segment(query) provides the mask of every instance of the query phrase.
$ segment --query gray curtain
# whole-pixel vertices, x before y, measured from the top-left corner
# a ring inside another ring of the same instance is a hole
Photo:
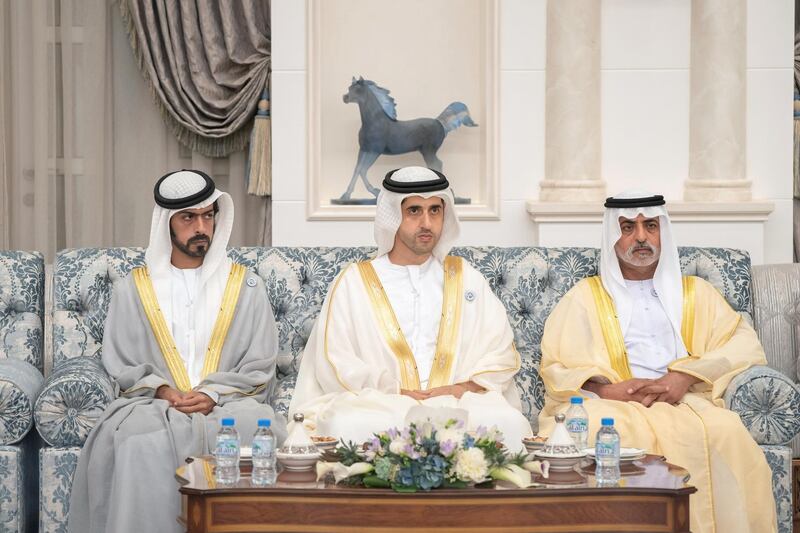
[[[270,0],[119,0],[122,16],[136,59],[166,122],[180,142],[193,150],[210,157],[222,157],[246,147],[259,98],[267,83],[271,57],[270,36]]]

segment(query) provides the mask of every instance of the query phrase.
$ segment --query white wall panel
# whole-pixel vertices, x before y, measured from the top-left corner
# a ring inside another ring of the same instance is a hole
[[[537,198],[539,191],[538,183],[544,178],[544,151],[545,133],[544,129],[545,85],[544,71],[505,71],[501,73],[500,105],[500,152],[501,198],[513,200]]]
[[[603,0],[601,20],[601,69],[689,69],[690,31],[690,18],[691,0]]]
[[[669,199],[682,199],[683,184],[688,174],[689,92],[689,75],[687,70],[654,71],[634,70],[611,71],[605,70],[601,72],[602,94],[602,176],[606,181],[608,195],[627,189],[637,188],[662,194]]]

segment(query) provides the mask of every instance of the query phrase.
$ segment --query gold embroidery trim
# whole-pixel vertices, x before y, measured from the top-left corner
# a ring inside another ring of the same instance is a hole
[[[706,467],[706,472],[709,490],[708,491],[711,509],[715,509],[713,484],[711,470],[710,446],[708,436],[708,429],[701,415],[694,410],[688,403],[682,402],[699,421],[703,429],[703,445],[704,447]],[[714,514],[713,512],[711,518],[712,528],[712,532],[716,532],[716,524]]]
[[[461,318],[463,283],[463,265],[461,257],[447,256],[444,262],[444,282],[442,310],[436,348],[436,352],[427,387],[429,389],[449,384],[452,367],[454,362]]]
[[[340,283],[345,276],[346,272],[350,265],[347,265],[337,278],[330,292],[327,305],[328,307],[326,315],[324,335],[323,348],[324,356],[334,371],[337,380],[344,390],[352,392],[352,389],[346,385],[339,374],[337,369],[333,362],[331,361],[328,350],[328,329],[331,322],[333,303],[336,292]]]
[[[683,312],[681,328],[681,334],[686,348],[690,356],[693,352],[693,343],[695,312],[695,284],[696,278],[692,276],[683,276]]]
[[[612,367],[623,381],[632,378],[623,336],[613,302],[603,286],[599,275],[588,278],[597,311],[605,343],[610,359]]]
[[[210,464],[207,460],[203,460],[203,472],[204,476],[207,486],[211,489],[216,489],[216,479],[214,473]]]
[[[409,390],[420,390],[420,382],[415,358],[406,340],[398,323],[396,316],[374,268],[370,261],[358,262],[358,267],[372,307],[382,333],[388,345],[397,358],[400,370],[401,384],[402,388]]]
[[[159,305],[148,271],[146,267],[138,267],[131,272],[143,306],[144,310],[176,387],[184,393],[192,390],[191,383],[183,361],[176,347],[172,336]],[[221,306],[212,333],[208,348],[205,355],[202,373],[202,379],[217,370],[223,344],[228,332],[238,300],[242,283],[246,270],[244,266],[234,263],[231,268],[223,295]]]
[[[146,267],[140,267],[132,270],[132,276],[145,312],[155,337],[176,387],[181,391],[186,392],[191,390],[190,380],[182,359],[175,345],[174,340],[166,323],[158,302],[148,271]]]
[[[217,371],[223,346],[229,330],[234,315],[246,269],[243,265],[233,263],[231,267],[218,314],[212,332],[205,356],[202,372],[202,379]]]

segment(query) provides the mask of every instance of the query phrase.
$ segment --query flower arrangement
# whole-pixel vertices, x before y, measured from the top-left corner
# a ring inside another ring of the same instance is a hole
[[[474,433],[466,432],[463,422],[451,419],[443,424],[428,422],[412,423],[402,430],[393,429],[377,434],[361,447],[351,443],[338,447],[334,453],[339,459],[338,463],[317,462],[317,475],[319,479],[332,472],[337,483],[345,481],[350,484],[390,488],[400,492],[428,491],[437,488],[460,488],[493,480],[507,480],[520,487],[531,486],[531,471],[547,475],[547,465],[536,461],[526,462],[525,454],[511,455],[503,447],[501,433],[495,428],[478,427]]]

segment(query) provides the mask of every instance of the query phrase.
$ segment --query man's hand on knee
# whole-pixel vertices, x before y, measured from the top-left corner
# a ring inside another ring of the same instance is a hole
[[[424,390],[401,389],[400,392],[401,395],[405,395],[419,401],[423,400],[429,397],[428,391]]]
[[[447,385],[433,388],[426,391],[427,395],[426,397],[429,398],[437,396],[451,395],[459,399],[467,392],[474,392],[476,393],[485,392],[486,389],[472,381],[465,381],[467,382],[462,382],[451,385]]]
[[[186,414],[199,413],[207,415],[211,412],[216,404],[209,396],[201,392],[191,391],[184,395],[182,399],[174,405],[177,410]]]

